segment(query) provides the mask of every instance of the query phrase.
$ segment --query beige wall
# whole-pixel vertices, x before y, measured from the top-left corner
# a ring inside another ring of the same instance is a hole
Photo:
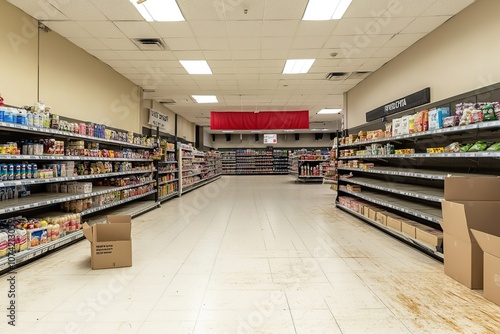
[[[500,68],[499,63],[500,45],[497,41],[500,30],[500,21],[497,16],[500,11],[500,0],[479,0],[473,4],[412,46],[348,92],[347,105],[347,127],[351,128],[365,123],[365,113],[386,103],[427,87],[431,87],[431,102],[437,101],[492,84],[500,81]]]
[[[40,99],[50,106],[52,112],[69,117],[104,124],[113,127],[137,132],[141,132],[139,117],[140,103],[140,92],[139,87],[97,59],[54,32],[48,32],[40,31]]]
[[[46,32],[37,28],[37,21],[25,13],[3,0],[0,0],[0,91],[8,104],[19,106],[31,105],[38,100],[37,91],[39,92],[39,99],[51,107],[51,111],[62,116],[100,123],[126,130],[140,132],[140,90],[137,86],[108,66],[54,32]],[[38,39],[40,46],[38,59]],[[37,70],[39,64],[39,84]]]
[[[20,10],[3,0],[0,1],[0,93],[4,98],[6,104],[17,106],[30,105],[37,101],[37,54],[38,34],[37,21],[30,17]]]

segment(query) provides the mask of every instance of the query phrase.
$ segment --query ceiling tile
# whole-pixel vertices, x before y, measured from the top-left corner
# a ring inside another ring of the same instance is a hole
[[[118,51],[123,50],[138,50],[137,46],[130,40],[128,39],[101,39],[102,43],[104,44],[112,50]]]
[[[195,50],[199,50],[200,48],[196,39],[194,38],[165,38],[164,40],[168,48],[173,51],[180,51]]]
[[[224,13],[228,8],[234,1],[210,0],[186,0],[184,1],[178,1],[179,7],[185,18],[189,22],[195,21],[212,20],[222,20],[224,17]]]
[[[450,1],[438,0],[433,4],[425,11],[421,15],[426,16],[454,15],[476,1],[474,0],[458,0]]]
[[[421,33],[419,34],[398,34],[392,37],[384,46],[385,47],[389,47],[404,46],[408,47],[416,42],[425,36],[425,34]]]
[[[314,62],[313,66],[320,66],[320,67],[324,66],[328,66],[333,67],[338,65],[341,61],[340,59],[331,58],[329,59],[318,59]]]
[[[108,20],[115,21],[126,21],[142,20],[142,16],[140,14],[129,1],[117,0],[108,0],[104,1],[100,0],[89,0]]]
[[[386,58],[388,57],[393,58],[399,54],[400,53],[404,51],[407,47],[383,47],[373,54],[373,57],[378,58]]]
[[[235,69],[233,67],[229,67],[227,68],[212,68],[212,73],[216,75],[221,74],[233,74],[235,73]]]
[[[188,22],[150,22],[151,27],[155,30],[160,37],[168,37],[177,38],[186,37],[191,38],[195,37]]]
[[[364,64],[359,67],[359,70],[368,71],[374,71],[379,68],[383,65],[391,60],[391,58],[371,58],[366,60]]]
[[[83,49],[86,50],[108,50],[109,48],[104,43],[99,40],[95,38],[68,38],[71,42]]]
[[[230,41],[230,45],[232,50],[260,50],[261,46],[261,39],[259,38],[231,38]]]
[[[107,60],[104,62],[114,68],[121,68],[128,67],[132,67],[132,66],[128,61],[124,60]]]
[[[260,37],[262,34],[263,21],[262,20],[258,21],[229,21],[226,23],[228,32],[230,37]]]
[[[40,21],[61,20],[68,21],[69,18],[58,10],[53,6],[49,4],[45,1],[37,1],[15,0],[8,0],[8,2],[14,5],[22,10],[36,19]]]
[[[44,24],[52,30],[56,32],[60,35],[67,38],[88,38],[92,37],[88,32],[75,22],[71,21],[43,21],[42,23]]]
[[[280,68],[284,66],[284,61],[282,60],[260,60],[260,66],[261,68],[280,67]]]
[[[124,51],[120,51],[119,53],[122,58],[126,60],[145,60],[149,61],[150,59],[143,51],[137,50],[132,51],[122,50]]]
[[[228,34],[225,23],[221,21],[195,21],[190,23],[191,28],[197,38],[206,37],[212,38],[217,37],[228,37]]]
[[[258,71],[262,74],[270,74],[268,73],[277,74],[282,74],[285,63],[285,61],[283,61],[281,66],[267,67],[261,67]]]
[[[232,55],[231,51],[227,50],[222,50],[218,51],[203,51],[204,57],[204,59],[209,60],[228,60],[232,59]]]
[[[296,31],[298,26],[301,21],[299,20],[265,20],[263,24],[262,36],[267,37],[278,37],[295,36]]]
[[[160,37],[156,30],[151,26],[149,22],[141,21],[136,22],[130,21],[126,22],[122,21],[116,21],[115,24],[127,37],[132,38],[156,38]]]
[[[198,38],[198,43],[201,49],[204,50],[228,50],[229,48],[229,39],[227,38]]]
[[[260,50],[234,50],[233,49],[232,54],[233,59],[237,60],[238,59],[260,59]]]
[[[123,58],[117,53],[113,51],[101,50],[87,50],[87,52],[91,54],[97,58],[101,60],[123,60]]]
[[[323,48],[324,45],[328,37],[326,36],[311,36],[307,37],[303,36],[305,37],[296,37],[294,40],[292,44],[292,48],[295,49],[318,49]]]
[[[300,21],[296,34],[298,36],[330,36],[339,22],[336,20],[328,20],[326,21]]]
[[[174,55],[180,60],[202,60],[204,59],[204,55],[202,51],[173,51]]]
[[[238,60],[234,61],[234,67],[238,68],[240,67],[257,68],[257,70],[260,66],[260,61],[258,60]]]
[[[173,53],[172,51],[142,51],[149,59],[154,60],[160,60],[158,61],[165,60],[173,60],[177,59]]]
[[[93,36],[99,38],[126,38],[122,31],[115,26],[112,22],[108,21],[79,21],[78,24]]]
[[[286,59],[288,54],[288,49],[286,50],[263,50],[265,49],[261,50],[261,59],[268,59],[272,60],[277,59]]]
[[[262,38],[261,48],[264,50],[286,50],[290,49],[293,41],[293,37],[266,37]]]
[[[214,75],[214,77],[218,82],[222,82],[236,80],[236,76],[234,75],[227,75],[221,74],[219,75]]]
[[[334,31],[334,35],[364,35],[368,37],[381,34],[397,34],[415,19],[411,17],[400,18],[398,17],[393,17],[385,24],[379,24],[378,21],[372,18],[353,18],[340,20]]]
[[[302,50],[290,50],[286,58],[289,59],[316,59],[320,57],[320,49],[304,49]]]
[[[210,68],[234,68],[235,66],[234,62],[225,60],[213,60],[209,61]]]
[[[307,0],[298,0],[294,1],[286,0],[274,0],[266,2],[265,14],[264,19],[296,19],[300,20],[304,13],[307,4]]]
[[[450,16],[436,16],[432,17],[420,17],[416,19],[401,32],[404,34],[428,33],[436,28],[442,24],[450,18]]]
[[[66,16],[73,20],[89,20],[104,21],[107,19],[91,2],[87,1],[69,1],[51,0],[47,0],[52,6],[56,8]]]

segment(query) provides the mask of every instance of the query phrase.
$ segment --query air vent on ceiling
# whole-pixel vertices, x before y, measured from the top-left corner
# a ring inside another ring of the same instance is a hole
[[[330,81],[338,81],[346,79],[349,74],[350,73],[342,72],[331,72],[327,74],[325,78]]]
[[[159,51],[167,49],[165,44],[161,39],[157,38],[140,38],[138,39],[132,39],[133,42],[137,45],[139,49],[146,51]]]
[[[367,76],[371,74],[371,72],[364,71],[360,71],[358,72],[352,72],[348,79],[363,79],[367,77]]]

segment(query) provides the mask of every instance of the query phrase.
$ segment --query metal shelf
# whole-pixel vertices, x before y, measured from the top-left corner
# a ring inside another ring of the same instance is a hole
[[[349,183],[356,184],[367,187],[404,196],[408,196],[434,202],[440,202],[444,200],[444,190],[428,187],[416,185],[392,182],[371,179],[369,178],[356,177],[352,178],[340,178],[341,181]]]
[[[431,137],[440,134],[448,134],[464,132],[478,130],[485,130],[489,129],[492,130],[500,128],[500,121],[493,121],[489,122],[482,122],[468,125],[464,126],[460,126],[445,128],[434,130],[409,134],[401,135],[388,138],[383,138],[374,140],[359,142],[351,144],[340,145],[339,148],[357,147],[358,146],[368,145],[374,143],[379,143],[395,141],[408,139],[412,140],[416,138],[425,137]]]
[[[172,170],[168,171],[159,171],[159,174],[169,174],[178,172],[180,170]]]
[[[55,160],[82,161],[80,160],[87,161],[121,161],[144,162],[152,162],[154,159],[145,159],[123,158],[115,158],[99,157],[77,156],[55,155],[0,155],[0,160]]]
[[[431,170],[420,169],[410,170],[408,168],[400,169],[393,167],[377,167],[370,169],[352,168],[338,167],[338,170],[342,170],[356,172],[376,174],[397,176],[418,178],[436,180],[444,180],[448,176],[483,176],[486,174],[460,173],[450,172]]]
[[[158,198],[158,201],[161,202],[165,201],[171,198],[175,197],[179,195],[179,193],[180,192],[176,191],[175,192],[168,194],[164,196]]]
[[[441,210],[429,206],[425,206],[421,204],[395,197],[376,193],[369,191],[356,192],[345,190],[338,188],[338,193],[343,192],[381,206],[400,211],[413,216],[427,220],[434,223],[439,224],[442,217]]]
[[[91,197],[113,192],[141,186],[156,182],[156,180],[152,180],[143,183],[119,187],[93,187],[101,190],[85,194],[76,194],[68,196],[70,194],[64,193],[43,193],[35,194],[31,196],[17,199],[13,199],[2,202],[0,202],[0,214],[5,214],[49,205]]]
[[[175,182],[176,182],[180,179],[172,179],[174,180],[169,180],[165,182],[160,182],[159,184],[160,186],[163,185]]]
[[[57,177],[53,178],[33,179],[26,179],[10,181],[0,181],[0,187],[22,185],[27,185],[44,184],[58,182],[77,181],[103,178],[119,176],[137,174],[142,174],[156,172],[156,170],[139,170],[137,171],[132,171],[109,173],[100,174],[84,175],[80,175],[69,177]]]
[[[212,182],[220,178],[222,176],[219,174],[210,178],[201,180],[189,185],[183,186],[181,187],[183,188],[181,194],[183,194],[193,190],[200,187],[204,185]]]
[[[444,254],[429,246],[398,231],[392,229],[362,215],[357,212],[337,203],[337,207],[367,222],[388,233],[392,235],[409,243],[417,248],[426,252],[436,257],[441,260],[445,259],[444,258]]]
[[[164,164],[173,164],[179,162],[177,161],[160,161],[157,163]]]
[[[0,122],[0,127],[11,131],[26,132],[34,134],[44,134],[49,135],[62,136],[68,138],[82,139],[91,141],[96,142],[112,144],[128,147],[147,149],[151,149],[155,147],[151,146],[147,146],[141,145],[120,141],[101,138],[68,132],[53,129],[22,125],[10,123]]]
[[[363,155],[355,156],[339,157],[339,160],[362,159],[389,159],[396,158],[400,159],[405,158],[464,158],[500,158],[500,152],[490,151],[483,151],[481,152],[475,152],[453,153],[437,153],[433,154],[427,153],[403,154],[376,155]]]
[[[107,209],[116,206],[144,197],[157,193],[156,189],[153,190],[146,193],[130,197],[117,201],[100,206],[92,208],[89,209],[81,212],[82,216]]]

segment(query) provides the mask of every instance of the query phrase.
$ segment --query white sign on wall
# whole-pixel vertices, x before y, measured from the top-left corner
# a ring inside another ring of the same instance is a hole
[[[161,129],[167,129],[168,120],[168,116],[154,110],[150,109],[149,115],[149,119],[148,124],[153,126],[158,127]]]

